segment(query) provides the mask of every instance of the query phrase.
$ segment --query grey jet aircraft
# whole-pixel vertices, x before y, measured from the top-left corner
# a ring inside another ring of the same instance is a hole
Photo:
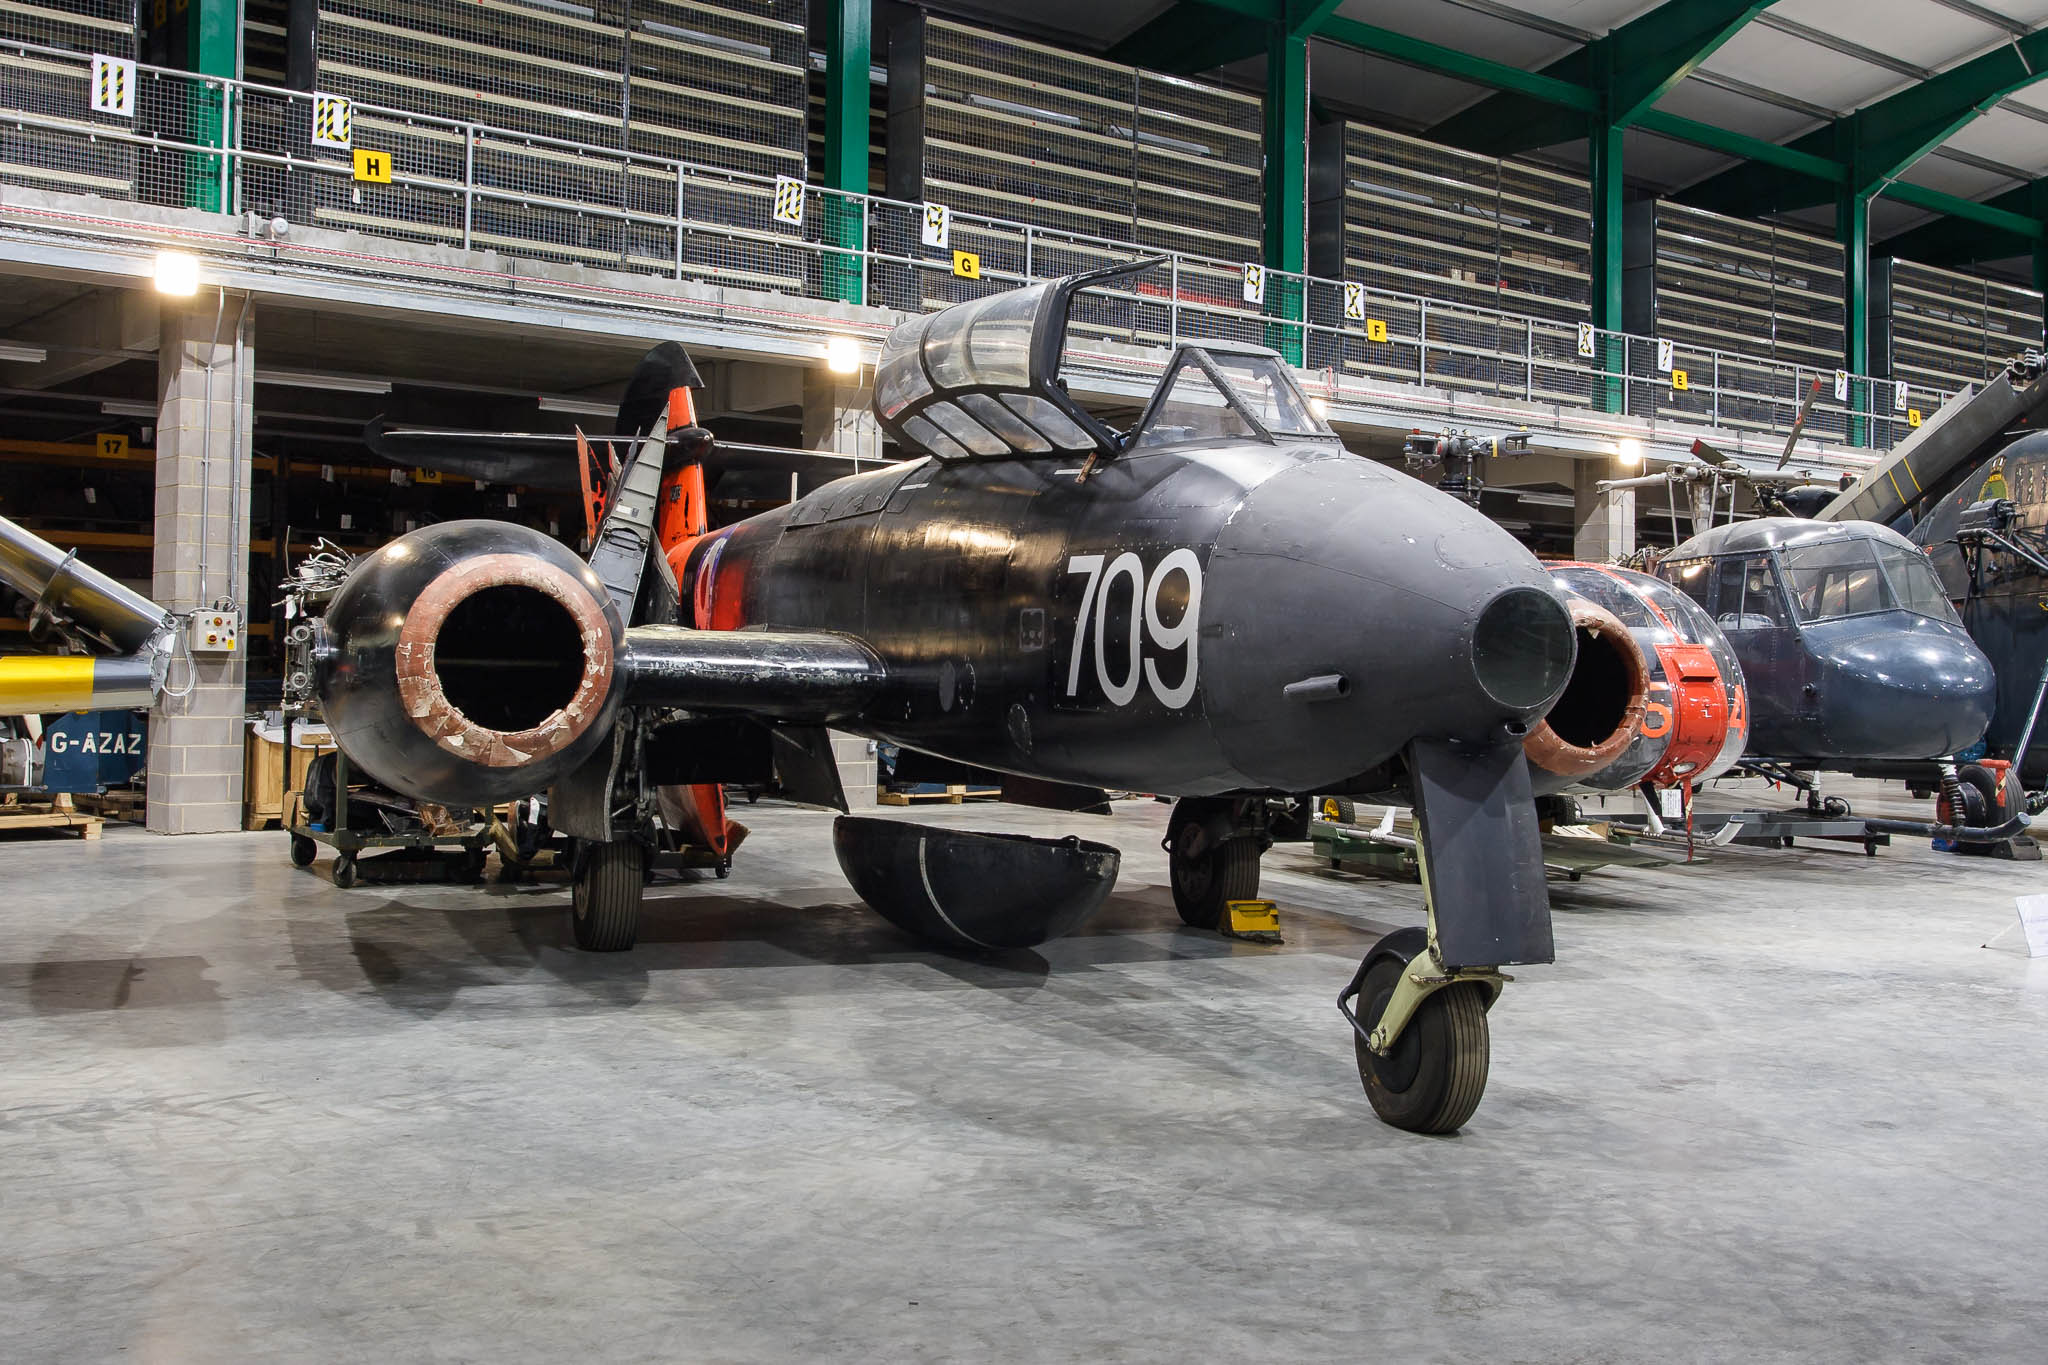
[[[712,531],[700,515],[708,437],[692,427],[684,391],[617,470],[588,561],[539,533],[506,523],[464,520],[414,531],[354,563],[340,581],[307,594],[292,667],[294,694],[318,703],[351,764],[415,799],[475,807],[549,789],[552,823],[577,839],[572,926],[586,949],[631,947],[649,851],[661,845],[663,794],[775,779],[794,795],[845,810],[824,727],[898,744],[914,762],[993,775],[1009,799],[1073,810],[1101,808],[1108,788],[1176,796],[1168,839],[1175,902],[1188,923],[1214,926],[1230,901],[1254,897],[1279,798],[1346,793],[1415,807],[1428,923],[1382,937],[1340,994],[1365,1092],[1383,1121],[1418,1132],[1456,1130],[1479,1104],[1490,1064],[1487,1018],[1513,964],[1552,961],[1552,932],[1525,739],[1573,678],[1575,625],[1541,564],[1506,532],[1456,500],[1344,449],[1270,349],[1221,342],[1181,344],[1134,427],[1113,431],[1081,407],[1058,379],[1070,300],[1115,271],[1026,286],[901,323],[886,340],[875,373],[875,409],[886,432],[921,457],[831,482],[793,503]],[[855,890],[899,926],[957,949],[1024,947],[1070,929],[1109,894],[1118,855],[1104,845],[992,835],[841,816],[834,843]]]

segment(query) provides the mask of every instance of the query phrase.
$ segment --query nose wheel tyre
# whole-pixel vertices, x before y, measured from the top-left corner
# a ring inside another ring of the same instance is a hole
[[[1387,1124],[1413,1133],[1440,1134],[1456,1131],[1470,1118],[1483,1096],[1491,1057],[1484,988],[1468,983],[1450,985],[1426,997],[1385,1057],[1373,1052],[1363,1038],[1354,1037],[1359,1075],[1374,1112]],[[1359,996],[1360,1018],[1369,1031],[1377,1025],[1407,964],[1387,957],[1369,969]]]
[[[628,950],[635,946],[646,864],[646,850],[635,840],[585,845],[574,879],[572,895],[571,924],[575,944],[587,952],[614,952]]]
[[[1245,836],[1211,841],[1196,821],[1185,822],[1174,835],[1170,851],[1170,876],[1176,910],[1186,925],[1213,931],[1222,927],[1229,901],[1256,898],[1259,884],[1260,847],[1257,840]]]

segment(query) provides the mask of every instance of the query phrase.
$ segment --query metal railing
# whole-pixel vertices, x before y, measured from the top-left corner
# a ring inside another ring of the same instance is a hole
[[[132,115],[94,111],[92,58],[70,51],[15,42],[0,48],[0,181],[138,202],[269,216],[389,239],[916,312],[1105,264],[1157,258],[1150,267],[1076,303],[1076,336],[1146,346],[1219,338],[1273,345],[1334,399],[1399,403],[1398,384],[1533,404],[1772,434],[1788,432],[1811,387],[1821,385],[1806,431],[1817,442],[1888,449],[1947,396],[1891,383],[1525,315],[1497,312],[1322,278],[953,212],[942,245],[926,234],[927,206],[355,102],[346,146],[317,140],[316,94],[137,65]],[[1087,353],[1086,343],[1070,350],[1069,365],[1131,368],[1123,356]],[[365,179],[355,161],[360,151],[384,158]]]

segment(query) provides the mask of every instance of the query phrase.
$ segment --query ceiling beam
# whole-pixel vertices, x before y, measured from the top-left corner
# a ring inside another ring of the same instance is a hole
[[[1193,74],[1265,52],[1269,33],[1278,17],[1275,7],[1262,0],[1180,0],[1111,46],[1106,54],[1113,60],[1176,74]]]
[[[2031,244],[2003,226],[1950,214],[1897,233],[1878,244],[1882,254],[1938,266],[1961,266],[2023,254]],[[2048,204],[2048,179],[2039,179],[1986,201],[1980,207],[1992,212],[2011,214],[2038,225]]]
[[[2048,73],[2048,28],[2013,40],[1856,111],[1790,143],[1794,149],[1840,159],[1851,167],[1850,191],[1865,196],[1881,191],[1928,152],[1975,118]],[[1746,216],[1824,204],[1830,196],[1825,186],[1780,168],[1740,166],[1714,176],[1678,196],[1682,201],[1712,210]]]
[[[1540,73],[1534,73],[1355,20],[1335,15],[1325,19],[1316,31],[1316,36],[1369,53],[1483,87],[1525,95],[1540,102],[1589,114],[1599,107],[1595,93],[1585,85]]]
[[[1600,116],[1615,126],[1628,127],[1768,6],[1751,0],[1668,0],[1664,3],[1551,64],[1542,74],[1595,90],[1601,95]],[[1434,132],[1450,142],[1503,156],[1584,136],[1587,128],[1554,106],[1540,106],[1521,94],[1498,94],[1440,123]]]

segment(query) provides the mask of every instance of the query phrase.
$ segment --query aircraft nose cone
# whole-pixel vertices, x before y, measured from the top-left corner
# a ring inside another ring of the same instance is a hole
[[[1476,738],[1536,719],[1552,704],[1570,676],[1576,645],[1568,611],[1533,554],[1470,507],[1372,462],[1346,457],[1291,468],[1254,488],[1217,541],[1204,591],[1205,636],[1215,631],[1219,647],[1203,656],[1210,721],[1235,768],[1278,790],[1310,791],[1365,773],[1417,737]]]
[[[1820,649],[1819,709],[1830,748],[1848,758],[1920,759],[1950,755],[1977,742],[1989,723],[1995,696],[1995,679],[1989,660],[1961,628],[1915,616],[1908,623],[1892,618],[1881,627],[1829,642]]]

